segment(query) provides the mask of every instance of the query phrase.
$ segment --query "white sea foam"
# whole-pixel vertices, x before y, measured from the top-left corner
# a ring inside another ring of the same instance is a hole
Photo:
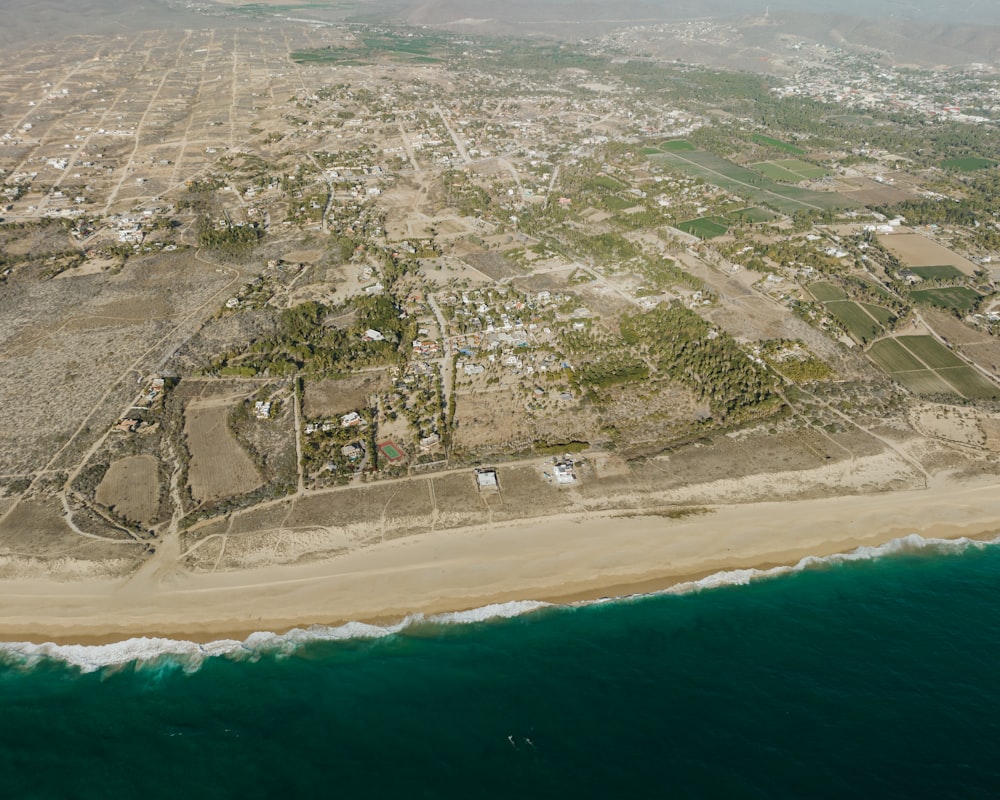
[[[142,667],[176,666],[188,672],[195,672],[207,658],[222,657],[237,660],[255,660],[266,654],[290,655],[305,644],[317,642],[384,638],[419,624],[445,625],[484,622],[493,619],[509,619],[551,605],[535,601],[518,601],[501,604],[493,604],[466,611],[427,616],[420,614],[410,615],[397,624],[382,626],[353,621],[339,626],[316,625],[280,633],[262,631],[253,633],[244,640],[222,639],[207,643],[161,638],[140,637],[103,645],[70,645],[50,643],[0,642],[0,661],[30,669],[44,660],[61,661],[86,673],[133,664]]]
[[[396,624],[383,626],[357,622],[336,626],[316,625],[280,633],[262,631],[251,634],[244,640],[222,639],[203,644],[192,641],[141,637],[105,645],[70,645],[15,642],[0,643],[0,661],[27,669],[47,660],[60,661],[86,672],[135,664],[138,668],[177,667],[193,673],[208,659],[221,657],[237,660],[256,660],[265,654],[290,655],[304,645],[314,642],[386,638],[417,625],[453,625],[479,623],[497,619],[508,619],[556,606],[541,601],[517,601],[489,605],[465,611],[433,615],[413,614]],[[925,552],[958,553],[971,548],[978,549],[1000,542],[1000,538],[990,541],[961,538],[952,540],[929,539],[913,534],[875,547],[865,546],[846,553],[822,557],[805,557],[796,564],[765,569],[738,569],[719,572],[697,580],[677,584],[653,595],[693,593],[725,586],[744,585],[750,582],[848,562],[870,560],[893,555]],[[625,598],[606,598],[574,604],[580,606],[611,602]]]

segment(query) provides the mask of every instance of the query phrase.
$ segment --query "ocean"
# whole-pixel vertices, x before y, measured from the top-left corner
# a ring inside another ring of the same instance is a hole
[[[271,798],[275,797],[416,798],[997,798],[1000,785],[1000,545],[932,542],[910,537],[847,557],[806,561],[791,569],[728,573],[663,594],[572,606],[517,604],[431,619],[412,619],[388,629],[359,625],[308,630],[203,646],[180,642],[136,641],[100,648],[4,645],[0,652],[0,798]]]

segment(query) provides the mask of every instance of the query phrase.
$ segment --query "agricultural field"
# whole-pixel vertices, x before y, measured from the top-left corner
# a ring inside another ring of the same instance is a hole
[[[693,177],[701,179],[746,198],[752,202],[764,204],[786,214],[805,209],[824,210],[852,207],[858,205],[853,201],[833,192],[819,192],[779,183],[757,172],[705,151],[695,150],[688,152],[667,152],[650,156],[653,160],[669,165]]]
[[[882,340],[874,344],[869,351],[869,355],[875,363],[892,377],[916,394],[930,395],[937,394],[958,394],[967,398],[1000,398],[1000,389],[963,361],[932,337],[923,335],[915,335]]]
[[[772,179],[792,183],[797,183],[807,180],[822,178],[829,174],[826,170],[798,159],[782,159],[751,164],[751,168]]]
[[[229,428],[228,421],[231,405],[220,400],[190,402],[185,412],[184,429],[188,448],[190,452],[189,483],[192,497],[196,502],[204,503],[249,492],[261,486],[263,482],[255,464],[239,443]]]
[[[996,166],[998,162],[987,158],[977,157],[965,157],[961,158],[944,159],[941,163],[941,168],[961,171],[975,171]]]
[[[847,294],[840,288],[828,282],[820,281],[808,285],[807,290],[820,302],[841,301],[849,299]]]
[[[124,457],[112,462],[97,488],[95,498],[97,502],[111,509],[117,514],[133,522],[148,525],[154,521],[159,507],[159,485],[156,459],[150,455]]]
[[[953,309],[967,313],[972,311],[978,304],[982,296],[973,289],[962,286],[915,290],[910,292],[911,299],[915,302],[934,306],[945,309]]]
[[[863,343],[873,340],[884,332],[882,325],[877,321],[858,304],[852,301],[845,300],[843,301],[833,301],[825,303],[827,311],[839,321],[853,338]]]
[[[903,263],[908,267],[938,267],[949,265],[954,267],[966,276],[973,276],[978,268],[975,264],[925,236],[914,233],[895,233],[877,236],[880,244],[892,252]]]
[[[794,155],[805,155],[804,150],[792,144],[761,134],[753,134],[750,139],[755,143],[768,146],[785,151]]]
[[[728,227],[727,222],[724,218],[718,217],[703,217],[696,219],[690,220],[678,223],[677,227],[683,231],[703,239],[709,239],[724,235],[728,232]]]
[[[909,268],[912,273],[925,280],[961,280],[967,276],[955,267],[950,265],[932,265],[930,266],[918,266]]]

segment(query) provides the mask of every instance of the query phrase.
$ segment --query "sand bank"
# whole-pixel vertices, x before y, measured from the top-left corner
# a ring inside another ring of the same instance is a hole
[[[325,560],[233,572],[192,574],[181,569],[142,570],[128,579],[59,582],[40,579],[8,580],[0,584],[0,639],[69,642],[114,641],[132,636],[153,635],[204,641],[222,637],[240,638],[256,630],[281,631],[308,624],[338,624],[351,620],[378,622],[396,621],[411,613],[440,613],[517,600],[571,600],[655,590],[725,570],[792,564],[807,556],[827,556],[917,533],[926,538],[992,538],[1000,529],[1000,486],[995,477],[974,482],[939,479],[931,488],[874,495],[713,506],[705,513],[680,519],[616,514],[551,517],[506,527],[437,531],[379,544]]]

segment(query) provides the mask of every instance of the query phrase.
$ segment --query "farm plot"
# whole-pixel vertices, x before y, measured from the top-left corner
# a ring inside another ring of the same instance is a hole
[[[961,158],[946,159],[941,162],[941,167],[945,169],[949,169],[961,171],[975,171],[996,166],[998,162],[991,159],[979,157],[965,157]]]
[[[858,304],[852,301],[834,301],[825,303],[828,312],[838,320],[847,330],[852,337],[863,343],[870,341],[880,335],[884,330],[878,322]]]
[[[750,165],[752,169],[773,180],[782,181],[789,183],[797,183],[803,181],[803,177],[773,162],[758,162]]]
[[[960,366],[964,366],[964,362],[934,338],[924,335],[898,336],[897,341],[912,353],[927,366],[935,369]]]
[[[801,176],[805,179],[818,179],[826,176],[830,173],[824,168],[804,161],[799,159],[787,159],[775,160],[770,162],[784,169]]]
[[[847,294],[840,288],[828,282],[820,281],[808,285],[808,290],[819,302],[840,301],[849,299]]]
[[[261,486],[263,481],[254,463],[238,442],[228,426],[228,418],[231,406],[217,401],[210,401],[206,403],[192,402],[185,411],[185,433],[190,454],[189,481],[192,497],[199,503],[209,502],[223,498],[243,494]]]
[[[878,236],[879,242],[909,267],[940,266],[951,265],[967,276],[974,275],[977,268],[975,264],[934,241],[920,234],[912,233],[898,233]]]
[[[761,134],[752,134],[751,139],[754,143],[766,145],[796,155],[805,155],[804,150],[792,144]]]
[[[727,222],[724,218],[718,217],[703,217],[696,219],[690,220],[678,223],[677,227],[685,232],[703,239],[709,239],[724,235],[728,232],[728,227]]]
[[[946,264],[945,265],[918,266],[909,268],[912,273],[925,280],[945,280],[949,281],[962,279],[966,276],[954,266]]]
[[[945,309],[953,309],[965,312],[970,312],[976,307],[982,295],[970,288],[962,286],[956,286],[910,291],[910,297],[914,302],[933,306]]]
[[[691,176],[701,178],[715,185],[758,203],[762,203],[788,214],[804,209],[825,210],[857,206],[855,202],[833,192],[819,192],[779,183],[759,173],[707,152],[696,150],[688,152],[673,152],[650,156],[653,160],[669,165]]]
[[[930,336],[920,335],[885,339],[875,343],[869,351],[869,355],[878,366],[913,392],[921,395],[944,394],[957,394],[969,398],[991,398],[1000,397],[1000,389]]]
[[[880,323],[879,324],[887,329],[896,321],[897,317],[893,311],[885,307],[869,303],[861,302],[857,304]]]
[[[146,525],[152,524],[157,514],[159,503],[159,485],[156,459],[150,455],[124,457],[112,462],[96,490],[96,501],[131,521]]]
[[[1000,389],[970,366],[963,366],[938,370],[938,374],[964,396],[970,398],[994,399],[1000,396]]]

